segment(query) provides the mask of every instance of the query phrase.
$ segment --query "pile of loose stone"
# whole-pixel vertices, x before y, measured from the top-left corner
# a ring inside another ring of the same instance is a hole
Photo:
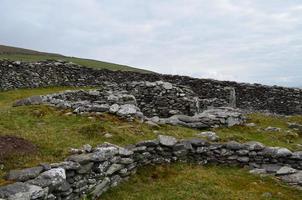
[[[129,176],[135,173],[138,167],[151,164],[165,164],[178,161],[203,165],[208,163],[234,165],[250,168],[252,173],[273,173],[284,182],[297,186],[302,186],[302,152],[292,152],[285,148],[273,147],[266,147],[262,144],[258,142],[249,142],[242,144],[233,141],[226,143],[210,143],[205,140],[198,139],[178,140],[175,137],[160,135],[158,139],[140,142],[136,144],[125,147],[121,147],[107,143],[93,148],[89,145],[86,145],[75,154],[68,157],[64,162],[49,164],[45,164],[32,168],[21,170],[12,170],[7,176],[8,180],[12,180],[17,182],[6,186],[0,187],[0,198],[8,200],[22,199],[23,200],[40,200],[44,199],[51,200],[57,199],[68,200],[77,200],[86,196],[96,199],[108,189],[116,186],[121,182],[128,179]]]
[[[238,109],[227,107],[214,108],[201,111],[199,105],[199,99],[195,97],[193,92],[187,88],[183,87],[182,88],[174,86],[171,83],[158,81],[159,82],[133,82],[119,85],[115,84],[107,84],[103,89],[86,91],[84,90],[69,91],[41,96],[35,96],[20,100],[14,103],[15,106],[42,104],[46,104],[65,109],[72,109],[73,113],[80,114],[91,113],[98,114],[106,112],[129,119],[138,118],[147,123],[156,125],[163,124],[179,125],[192,128],[205,128],[223,126],[230,126],[242,124],[246,121],[242,112]]]

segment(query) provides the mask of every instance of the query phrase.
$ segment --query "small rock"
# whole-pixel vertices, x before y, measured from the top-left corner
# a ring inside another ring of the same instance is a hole
[[[111,175],[120,170],[123,168],[123,165],[119,164],[112,164],[106,172],[107,175]]]
[[[285,175],[292,174],[297,172],[297,170],[287,166],[285,166],[281,168],[275,173],[278,175]]]
[[[252,169],[254,170],[250,170],[249,173],[254,174],[266,174],[266,170],[264,169]]]
[[[135,115],[139,110],[135,105],[131,104],[124,104],[126,105],[122,105],[118,111],[117,114],[118,116],[122,116]]]
[[[205,132],[202,132],[197,134],[197,136],[204,137],[211,141],[217,141],[219,140],[219,136],[216,136],[218,135],[214,132],[209,131]]]
[[[109,111],[110,113],[114,113],[119,112],[117,111],[121,108],[120,107],[118,104],[114,104],[110,106]]]
[[[173,87],[173,85],[172,84],[168,82],[164,82],[163,84],[163,88],[167,90],[171,90]]]
[[[159,135],[158,138],[161,145],[166,146],[172,147],[173,146],[177,143],[177,139],[173,137],[169,136],[161,135]]]
[[[254,123],[248,123],[246,124],[245,125],[245,126],[250,127],[255,127],[257,125]]]
[[[88,153],[92,151],[92,146],[89,144],[85,144],[82,148],[85,152],[89,152]]]
[[[145,124],[146,124],[153,128],[158,128],[161,127],[157,124],[151,121],[146,121]]]
[[[276,127],[272,127],[270,126],[264,129],[265,131],[274,132],[279,132],[283,129]]]

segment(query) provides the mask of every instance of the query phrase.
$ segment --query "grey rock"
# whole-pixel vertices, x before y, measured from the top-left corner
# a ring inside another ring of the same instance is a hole
[[[285,166],[281,168],[275,173],[278,175],[285,175],[292,174],[297,172],[297,170],[287,166]]]
[[[218,135],[214,132],[210,131],[205,131],[207,132],[202,132],[197,134],[197,136],[204,137],[211,141],[217,141],[219,140],[219,136],[216,136]]]
[[[231,141],[227,143],[226,144],[226,148],[233,150],[238,150],[242,148],[243,146],[243,145],[235,141]]]
[[[111,113],[115,113],[119,111],[120,107],[118,104],[114,104],[110,106],[109,112]]]
[[[161,145],[171,147],[177,143],[177,139],[171,136],[160,135],[158,136],[159,142]]]
[[[120,108],[117,113],[118,116],[122,116],[135,115],[139,110],[135,105],[131,104],[124,104],[126,105],[121,105]]]
[[[263,164],[262,163],[261,168],[266,170],[266,172],[271,173],[275,173],[280,170],[283,166],[282,166],[278,164]]]
[[[110,180],[107,176],[105,179],[95,186],[95,187],[91,193],[91,194],[94,199],[100,197],[102,193],[106,191],[106,189],[109,185],[110,184]]]
[[[77,168],[77,173],[81,174],[85,174],[90,172],[94,164],[94,163],[91,162],[83,165],[81,165],[81,166],[78,170]]]
[[[120,170],[124,167],[123,165],[119,164],[112,164],[106,172],[107,175],[111,175]]]
[[[276,153],[277,157],[290,157],[292,154],[292,152],[286,148],[278,148]]]
[[[302,185],[302,171],[299,171],[296,173],[283,176],[280,176],[281,180],[290,184],[298,185]]]
[[[264,149],[265,147],[262,143],[253,141],[249,141],[251,142],[247,142],[243,144],[248,150],[253,151],[259,151]]]
[[[297,151],[299,152],[295,152],[292,154],[292,158],[298,160],[302,160],[302,151]]]
[[[280,132],[281,130],[281,128],[276,127],[272,127],[270,126],[264,129],[265,131],[276,132]]]
[[[147,124],[149,126],[153,128],[157,128],[161,127],[157,124],[151,121],[146,121],[145,124]]]
[[[7,175],[7,180],[21,181],[22,182],[27,181],[27,180],[36,178],[43,170],[43,167],[32,167],[34,168],[29,168],[21,170],[11,170]]]
[[[163,88],[167,90],[171,90],[173,88],[172,84],[168,82],[164,82],[163,84]]]
[[[90,153],[92,150],[92,146],[89,144],[85,144],[82,148],[84,151]]]
[[[261,174],[266,174],[267,173],[265,169],[252,169],[254,170],[250,170],[249,173],[254,174],[258,174],[256,175]]]
[[[47,194],[46,191],[41,188],[41,187],[24,183],[18,182],[13,184],[12,184],[2,187],[0,187],[0,198],[4,198],[8,200],[32,200],[41,198],[45,198]]]

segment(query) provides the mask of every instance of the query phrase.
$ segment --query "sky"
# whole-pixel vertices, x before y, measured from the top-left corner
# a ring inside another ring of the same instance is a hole
[[[60,53],[66,55],[101,60],[138,67],[162,73],[185,75],[201,78],[207,78],[273,85],[292,86],[302,86],[302,0],[144,0],[13,0],[0,0],[0,17],[1,21],[0,32],[0,44],[15,46],[49,52]]]

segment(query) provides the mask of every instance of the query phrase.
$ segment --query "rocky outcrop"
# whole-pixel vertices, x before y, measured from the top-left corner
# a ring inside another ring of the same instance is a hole
[[[175,76],[158,74],[154,73],[150,74],[146,74],[131,72],[127,72],[103,70],[97,70],[83,67],[70,63],[55,61],[48,61],[33,63],[16,62],[4,61],[0,61],[0,90],[7,90],[19,88],[30,88],[54,86],[102,86],[106,81],[119,83],[123,83],[135,81],[148,81],[152,82],[159,81],[169,82],[178,86],[185,86],[193,90],[202,101],[200,108],[206,109],[209,106],[217,107],[226,106],[237,107],[243,109],[254,111],[266,111],[279,114],[302,114],[302,90],[298,89],[273,86],[273,87],[256,84],[248,84],[225,81],[220,81],[205,79],[199,79],[182,76]],[[168,90],[172,87],[166,83],[163,87]],[[145,97],[141,100],[143,101],[149,97]],[[140,88],[139,84],[137,87]]]
[[[138,167],[151,164],[165,164],[179,161],[204,165],[208,163],[233,165],[245,167],[252,169],[251,173],[268,173],[274,175],[281,180],[292,185],[298,186],[302,186],[302,152],[292,152],[285,148],[273,147],[266,147],[262,144],[258,142],[248,142],[243,144],[232,141],[227,143],[210,143],[205,140],[198,139],[178,140],[174,137],[161,135],[155,140],[143,141],[125,148],[106,143],[102,145],[92,148],[88,144],[81,151],[68,157],[64,162],[49,164],[44,164],[35,168],[20,170],[17,172],[10,172],[15,176],[8,176],[9,179],[19,181],[10,185],[0,187],[0,198],[9,200],[18,199],[27,200],[58,199],[67,200],[69,199],[78,200],[85,196],[94,199],[99,197],[110,188],[116,186],[121,182],[127,180],[129,176],[135,173]]]

